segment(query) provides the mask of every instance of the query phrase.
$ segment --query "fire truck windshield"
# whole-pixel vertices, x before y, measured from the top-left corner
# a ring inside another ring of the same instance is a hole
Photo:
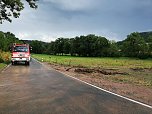
[[[28,47],[24,46],[16,46],[13,48],[13,52],[28,52]]]

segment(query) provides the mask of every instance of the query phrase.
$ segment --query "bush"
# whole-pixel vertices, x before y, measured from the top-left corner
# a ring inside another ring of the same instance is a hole
[[[10,61],[10,53],[8,52],[4,52],[0,50],[0,63],[4,63],[2,62],[7,63],[11,62]]]
[[[144,53],[142,54],[138,54],[137,58],[138,57],[140,59],[146,59],[150,56],[149,55],[148,53]]]
[[[1,56],[0,57],[0,63],[3,63],[4,62]]]

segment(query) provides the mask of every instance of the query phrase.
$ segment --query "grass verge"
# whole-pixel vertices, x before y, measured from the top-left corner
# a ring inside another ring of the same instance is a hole
[[[5,52],[0,50],[0,70],[1,70],[7,66],[10,62],[10,56],[11,56],[10,52]]]
[[[7,66],[8,65],[4,63],[0,63],[0,70],[1,70]]]

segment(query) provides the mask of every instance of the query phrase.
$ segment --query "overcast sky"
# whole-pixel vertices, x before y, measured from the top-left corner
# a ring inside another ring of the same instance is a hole
[[[5,32],[9,31],[15,34],[19,39],[38,40],[49,42],[59,37],[68,37],[68,38],[82,35],[93,34],[104,36],[110,40],[115,40],[117,41],[125,39],[127,35],[133,32],[152,31],[152,0],[39,0],[38,5],[38,9],[36,10],[29,8],[26,3],[25,6],[26,8],[22,11],[19,19],[13,19],[13,22],[11,23],[5,21],[0,27],[0,31],[4,31]]]

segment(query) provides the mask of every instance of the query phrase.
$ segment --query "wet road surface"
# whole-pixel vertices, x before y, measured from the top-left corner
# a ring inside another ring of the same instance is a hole
[[[53,70],[49,70],[42,65],[32,59],[30,66],[20,65],[11,66],[4,71],[0,73],[0,114],[152,114],[152,109],[143,106],[124,99],[110,94],[97,89],[65,76],[64,75]]]

